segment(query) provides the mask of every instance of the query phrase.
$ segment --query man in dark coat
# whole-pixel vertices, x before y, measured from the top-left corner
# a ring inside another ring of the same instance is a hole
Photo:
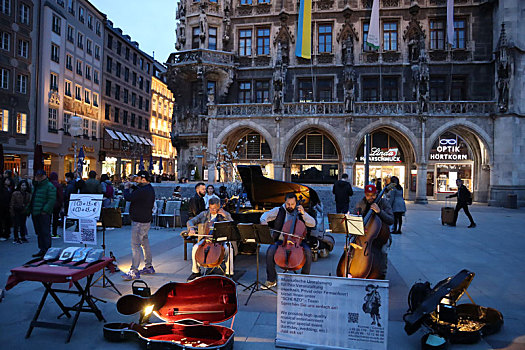
[[[137,178],[138,186],[134,186],[130,183],[125,183],[124,196],[125,200],[131,202],[129,211],[132,224],[131,236],[132,256],[132,263],[129,272],[121,276],[125,280],[132,280],[140,278],[140,273],[145,274],[154,274],[155,272],[152,263],[152,258],[148,235],[153,217],[153,210],[155,199],[155,192],[150,183],[150,177],[148,171],[139,171]],[[142,259],[141,253],[143,253],[145,267],[139,272],[138,268]]]
[[[195,185],[195,189],[196,193],[195,193],[194,197],[191,198],[189,202],[189,218],[191,218],[195,217],[200,213],[206,210],[205,205],[204,197],[206,193],[206,187],[204,183],[200,182]]]
[[[38,170],[35,175],[34,188],[30,209],[31,214],[35,231],[38,237],[38,246],[40,250],[32,257],[43,257],[47,251],[51,246],[51,216],[55,204],[57,193],[57,189],[48,179],[44,170]]]
[[[333,187],[333,191],[332,191],[335,196],[336,208],[336,213],[347,213],[349,210],[350,197],[353,195],[352,185],[348,182],[348,174],[343,174],[340,180],[336,181]]]
[[[65,174],[65,178],[67,183],[65,190],[64,197],[64,209],[66,216],[68,212],[69,203],[71,194],[75,194],[79,192],[76,185],[75,178],[74,174],[71,172],[69,172]]]
[[[462,208],[470,221],[468,228],[472,228],[477,227],[469,211],[468,206],[470,204],[472,204],[472,196],[470,192],[463,183],[463,180],[457,178],[456,183],[459,190],[454,194],[447,196],[449,198],[457,197],[457,204],[455,208],[454,215],[454,222],[449,226],[456,226],[459,211],[460,211]]]

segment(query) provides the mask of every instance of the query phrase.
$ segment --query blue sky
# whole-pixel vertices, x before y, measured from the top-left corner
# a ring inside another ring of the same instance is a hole
[[[155,52],[155,59],[163,63],[167,60],[169,54],[175,51],[175,22],[176,0],[91,0],[89,1],[102,12],[107,15],[108,19],[112,21],[115,27],[120,27],[124,33],[130,35],[132,40],[138,42],[142,50],[151,55]]]

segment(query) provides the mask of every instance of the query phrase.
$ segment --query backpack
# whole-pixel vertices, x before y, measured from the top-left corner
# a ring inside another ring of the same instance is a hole
[[[467,205],[472,205],[473,199],[472,194],[467,188],[467,202],[466,200]]]
[[[111,199],[115,198],[114,197],[114,189],[112,185],[110,184],[106,184],[106,190],[104,194],[105,197]]]

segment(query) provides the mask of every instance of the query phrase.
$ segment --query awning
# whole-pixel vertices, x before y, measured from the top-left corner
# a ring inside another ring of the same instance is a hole
[[[129,134],[128,133],[124,133],[128,140],[128,142],[136,143],[135,139]]]
[[[141,136],[139,136],[140,139],[144,145],[149,145],[149,144],[145,138]]]
[[[151,139],[146,139],[146,140],[149,144],[150,146],[154,147],[155,145],[152,141]]]
[[[123,141],[128,141],[124,135],[119,131],[115,131],[119,138]]]
[[[119,139],[118,137],[113,130],[107,129],[105,129],[108,134],[113,140],[117,140]]]
[[[143,143],[140,138],[136,135],[132,134],[131,136],[133,136],[138,144],[143,144]]]

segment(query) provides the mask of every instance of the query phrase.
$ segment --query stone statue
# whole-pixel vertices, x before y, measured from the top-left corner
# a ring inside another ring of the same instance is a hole
[[[200,41],[204,44],[206,38],[206,34],[208,29],[207,16],[205,12],[205,7],[203,6],[201,6],[201,11],[199,17]]]
[[[511,71],[510,68],[510,63],[508,57],[508,46],[504,24],[502,22],[502,27],[497,47],[496,54],[497,76],[496,86],[498,90],[498,108],[499,112],[503,113],[508,110],[509,98],[509,84]]]
[[[184,19],[185,21],[186,13],[185,4],[185,0],[180,0],[178,3],[176,14],[176,19],[180,19],[178,20]]]
[[[414,98],[415,97],[418,104],[418,113],[428,112],[429,94],[429,73],[428,60],[425,49],[424,38],[420,35],[418,47],[419,49],[418,59],[417,63],[414,62],[411,67],[412,73]]]
[[[185,45],[186,41],[185,24],[181,22],[180,21],[177,25],[176,34],[176,49],[179,50],[183,49]]]
[[[273,81],[274,90],[273,103],[273,109],[275,113],[282,113],[284,109],[284,104],[283,106],[284,98],[284,87],[285,73],[284,68],[282,62],[282,50],[280,42],[278,45],[276,61],[274,66]]]
[[[344,42],[342,47],[343,51],[342,55],[344,62],[343,84],[344,100],[344,107],[346,113],[350,113],[354,112],[355,101],[356,75],[355,70],[353,66],[354,61],[353,50],[353,39],[351,35],[348,35]]]
[[[347,65],[353,65],[354,61],[354,55],[353,48],[354,50],[353,39],[350,33],[347,38],[345,40],[342,46],[342,59],[344,64]]]
[[[225,18],[223,21],[224,25],[223,40],[223,42],[225,45],[229,43],[230,39],[231,31],[231,22],[230,18]]]

